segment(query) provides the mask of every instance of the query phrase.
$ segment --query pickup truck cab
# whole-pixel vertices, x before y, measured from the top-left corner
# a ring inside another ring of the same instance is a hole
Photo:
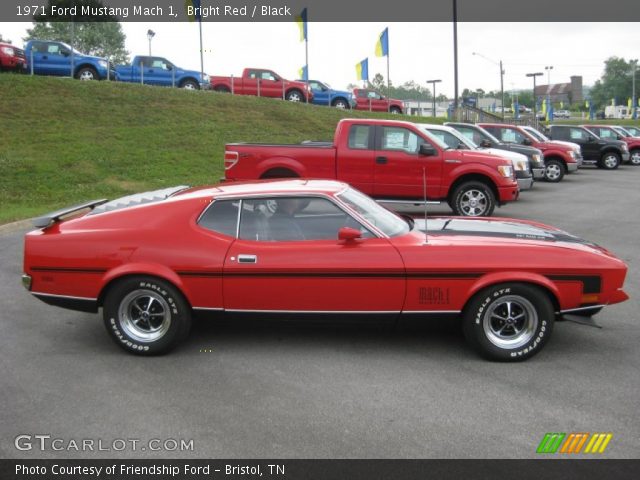
[[[532,175],[534,179],[544,179],[545,167],[542,151],[534,147],[512,143],[505,143],[500,141],[483,128],[477,125],[466,123],[461,123],[450,122],[443,124],[455,129],[472,142],[482,148],[487,148],[515,152],[524,155],[528,158]]]
[[[458,131],[450,126],[440,125],[421,124],[420,126],[425,129],[432,135],[451,148],[456,149],[481,151],[489,155],[493,155],[511,160],[513,165],[520,192],[521,191],[528,190],[533,186],[533,177],[527,157],[519,153],[487,147],[480,147],[471,140],[467,138]]]
[[[11,44],[3,42],[0,42],[0,71],[11,71],[22,72],[26,70],[27,66],[27,62],[24,50],[16,47]]]
[[[540,149],[543,153],[545,165],[545,180],[553,183],[560,182],[566,174],[576,171],[581,163],[582,159],[579,149],[577,145],[573,147],[567,144],[543,140],[543,137],[535,135],[530,129],[521,126],[509,125],[505,124],[479,123],[478,125],[486,130],[502,142],[531,146]]]
[[[347,182],[381,202],[393,204],[424,203],[425,199],[429,203],[447,202],[456,214],[467,216],[491,216],[495,207],[517,199],[519,192],[511,160],[477,151],[453,149],[433,136],[422,125],[401,121],[356,119],[344,119],[338,123],[333,142],[305,142],[293,145],[271,145],[238,143],[225,145],[225,180],[230,181],[290,177],[336,179]]]
[[[234,77],[212,76],[210,80],[211,88],[215,91],[225,93],[231,93],[239,95],[247,95],[276,98],[282,98],[294,102],[312,102],[313,98],[313,94],[305,82],[287,80],[271,70],[256,68],[245,68],[241,77]]]
[[[102,80],[115,78],[115,70],[112,64],[104,58],[86,55],[74,49],[70,46],[62,42],[43,40],[29,40],[25,47],[25,54],[30,70],[32,57],[33,59],[33,71],[35,75],[69,76],[82,80]]]
[[[371,89],[361,89],[357,88],[352,91],[356,101],[356,109],[378,112],[388,112],[396,114],[400,114],[404,112],[404,104],[401,100],[397,100],[388,98],[376,91]]]
[[[562,141],[569,141],[580,145],[584,164],[595,164],[600,168],[611,170],[618,168],[622,158],[629,159],[629,153],[626,145],[623,141],[602,139],[596,134],[582,126],[572,125],[552,125],[549,129],[549,135],[551,139]]]
[[[177,66],[163,57],[147,56],[136,56],[130,65],[120,65],[116,66],[116,73],[118,81],[170,87],[175,86],[187,89],[210,89],[209,76],[198,71],[190,70],[185,70]]]
[[[640,138],[636,138],[629,132],[627,132],[622,128],[609,125],[582,125],[591,132],[599,136],[601,140],[608,141],[621,141],[625,143],[627,147],[627,152],[623,151],[620,153],[622,162],[629,162],[633,165],[640,165]]]
[[[351,92],[336,90],[329,86],[329,84],[316,80],[309,80],[308,82],[313,94],[312,104],[331,106],[342,109],[348,109],[355,108],[356,103]],[[305,83],[305,80],[297,80],[298,82]]]

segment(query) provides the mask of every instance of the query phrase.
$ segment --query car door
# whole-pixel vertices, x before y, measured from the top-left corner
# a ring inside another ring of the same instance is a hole
[[[423,173],[426,175],[427,198],[439,198],[440,192],[442,172],[442,152],[416,131],[406,127],[384,126],[378,126],[376,132],[376,141],[374,187],[374,193],[377,198],[396,199],[408,198],[415,199],[423,199],[424,193]],[[420,144],[428,143],[435,147],[438,154],[433,156],[419,155]]]
[[[69,57],[70,52],[66,51],[67,55],[63,55],[63,47],[59,43],[53,42],[43,42],[44,49],[43,53],[38,57],[42,67],[42,73],[46,75],[63,76],[71,76],[71,65]]]
[[[582,155],[585,160],[598,160],[600,155],[599,151],[600,147],[597,137],[588,132],[586,129],[579,127],[568,127],[568,136],[567,141],[578,144],[580,146]]]
[[[260,96],[265,97],[277,98],[278,97],[282,98],[283,94],[283,82],[274,72],[268,71],[261,71],[259,78],[260,78]]]
[[[376,170],[375,158],[376,154],[375,147],[376,126],[372,125],[354,123],[349,126],[349,130],[345,135],[341,135],[337,149],[338,154],[336,159],[337,167],[337,178],[348,183],[363,192],[369,195],[374,195],[375,174]]]
[[[149,64],[145,69],[145,83],[153,85],[171,85],[172,79],[172,64],[165,59],[160,57],[151,57]]]
[[[384,313],[395,315],[401,311],[405,292],[404,266],[399,254],[386,238],[377,237],[329,199],[321,196],[276,196],[243,199],[237,239],[227,252],[223,272],[224,309],[231,312],[300,313]],[[338,241],[338,229],[344,225],[360,229],[364,234],[360,240]]]
[[[309,81],[309,85],[313,93],[313,103],[323,105],[330,105],[330,95],[327,87],[320,83],[315,81]]]

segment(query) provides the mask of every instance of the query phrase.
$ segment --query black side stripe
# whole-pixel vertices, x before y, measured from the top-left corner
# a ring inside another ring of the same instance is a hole
[[[227,277],[236,277],[247,278],[252,277],[267,278],[423,278],[446,279],[459,279],[478,278],[483,274],[479,273],[432,273],[411,272],[407,274],[403,272],[288,272],[278,271],[270,272],[266,271],[226,272],[227,273],[217,272],[177,271],[178,275],[188,277],[211,277],[215,278],[224,276]]]
[[[108,270],[105,268],[96,268],[90,269],[86,268],[64,267],[32,267],[31,270],[38,272],[48,272],[71,273],[88,273],[99,274],[104,273]]]
[[[583,293],[588,294],[601,293],[601,285],[602,281],[600,276],[593,276],[571,275],[547,275],[547,279],[548,278],[553,281],[568,281],[583,282]]]

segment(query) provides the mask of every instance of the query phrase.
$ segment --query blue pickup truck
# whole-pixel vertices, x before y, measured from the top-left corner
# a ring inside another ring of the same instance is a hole
[[[86,55],[74,49],[70,46],[62,42],[43,40],[29,40],[25,47],[25,55],[28,66],[27,71],[33,69],[33,73],[37,75],[70,76],[83,80],[101,80],[114,78],[115,72],[112,65],[104,58]]]
[[[345,91],[334,90],[326,83],[315,80],[309,80],[309,86],[313,93],[312,103],[315,104],[327,106],[333,106],[337,108],[348,109],[355,108],[356,102],[351,92]],[[305,80],[297,80],[301,82]]]
[[[118,81],[140,83],[151,85],[164,86],[172,86],[189,89],[210,89],[210,83],[209,76],[205,74],[203,76],[199,71],[184,70],[162,57],[148,56],[136,56],[130,65],[120,65],[116,66],[116,75]]]

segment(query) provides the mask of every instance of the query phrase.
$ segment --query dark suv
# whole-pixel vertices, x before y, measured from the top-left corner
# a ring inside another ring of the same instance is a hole
[[[534,147],[519,144],[502,142],[495,137],[482,127],[476,125],[465,123],[449,122],[444,124],[453,128],[482,148],[493,148],[501,150],[511,151],[525,155],[529,160],[532,175],[534,179],[544,179],[545,169],[544,159],[542,151]]]
[[[599,137],[585,128],[580,126],[570,125],[552,125],[549,129],[548,136],[554,140],[560,140],[572,142],[580,145],[583,158],[583,163],[589,163],[596,164],[598,167],[610,170],[617,169],[622,161],[629,161],[629,150],[627,145],[624,141],[609,139],[604,139]]]

